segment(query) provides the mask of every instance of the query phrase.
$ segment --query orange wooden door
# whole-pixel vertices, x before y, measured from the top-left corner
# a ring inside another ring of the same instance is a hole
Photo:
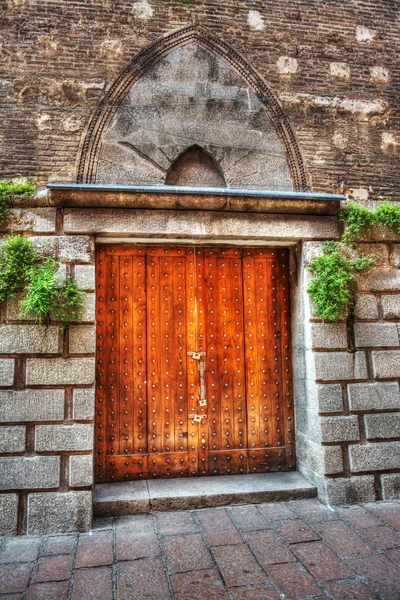
[[[95,455],[96,482],[118,481],[144,478],[274,471],[295,468],[289,320],[288,255],[287,250],[223,248],[154,247],[114,245],[100,247],[97,257],[97,369]]]

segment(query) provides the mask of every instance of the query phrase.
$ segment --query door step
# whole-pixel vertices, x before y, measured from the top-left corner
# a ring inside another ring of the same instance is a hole
[[[174,511],[232,505],[254,504],[317,497],[317,488],[297,472],[293,472],[220,476],[216,477],[210,476],[195,478],[157,479],[153,480],[97,484],[94,488],[94,497],[95,501],[94,514],[98,517],[118,516],[131,514],[146,513],[154,511]]]

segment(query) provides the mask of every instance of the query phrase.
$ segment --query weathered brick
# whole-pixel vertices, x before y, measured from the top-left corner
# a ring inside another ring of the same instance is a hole
[[[379,378],[398,378],[400,373],[400,351],[373,351],[371,354],[372,358],[373,368],[373,373],[374,377]]]
[[[398,383],[392,382],[378,382],[374,383],[368,383],[348,384],[349,407],[351,411],[373,410],[400,409],[400,395]]]
[[[39,456],[29,457],[20,456],[16,457],[4,457],[0,458],[0,489],[5,490],[14,489],[58,488],[60,480],[60,457],[56,456]]]
[[[0,391],[0,421],[7,422],[16,422],[20,421],[24,422],[33,421],[58,421],[64,419],[64,390],[27,389],[22,391],[16,391],[12,390],[6,391]]]
[[[321,417],[320,420],[322,438],[321,436],[321,441],[326,443],[329,442],[354,441],[360,439],[359,425],[357,416],[334,416],[330,417]]]
[[[374,347],[395,346],[399,346],[399,338],[396,325],[391,323],[355,323],[354,327],[356,347]]]
[[[55,231],[56,223],[56,208],[42,207],[40,208],[32,208],[28,209],[20,208],[11,208],[7,216],[6,225],[8,229],[18,232],[27,231],[31,231],[37,233],[50,233]]]
[[[345,352],[319,352],[314,355],[316,374],[316,378],[320,380],[330,381],[335,380],[364,379],[367,377],[367,366],[364,352],[357,352],[353,354]]]
[[[387,414],[373,415],[365,415],[364,420],[365,418],[366,434],[368,439],[381,438],[395,438],[400,437],[400,413],[385,413]]]
[[[81,317],[81,321],[86,322],[95,321],[95,293],[86,293],[84,300],[84,306],[83,311]]]
[[[382,307],[383,311],[383,315],[385,319],[400,319],[400,293],[395,295],[382,295],[381,298]]]
[[[78,283],[79,287],[88,290],[95,290],[95,267],[92,265],[75,265],[75,279]]]
[[[18,506],[19,499],[18,494],[12,493],[10,494],[1,494],[0,497],[0,535],[5,536],[11,536],[17,534]]]
[[[347,334],[346,325],[343,323],[328,324],[330,323],[314,323],[311,325],[312,345],[313,348],[323,348],[327,349],[340,348],[347,348]]]
[[[391,265],[397,268],[400,268],[400,244],[394,244],[393,247],[393,251],[391,259]]]
[[[84,487],[92,485],[93,481],[93,459],[92,455],[79,455],[75,456],[70,456],[69,463],[69,479],[71,487]]]
[[[39,359],[35,358],[33,359],[27,359],[26,376],[28,385],[39,385],[45,382],[49,385],[69,385],[89,384],[94,383],[95,367],[95,363],[94,358],[59,358]]]
[[[398,291],[400,288],[400,270],[393,268],[380,268],[378,267],[369,273],[358,278],[359,291]]]
[[[96,332],[94,326],[86,325],[69,326],[69,353],[75,354],[94,353],[96,346]]]
[[[16,427],[0,427],[0,453],[20,452],[25,450],[25,446],[26,428],[22,426]]]
[[[94,416],[94,410],[95,390],[93,388],[73,389],[73,418],[76,420],[92,420]]]
[[[355,477],[328,479],[326,481],[326,499],[329,505],[349,504],[363,502],[373,502],[375,499],[374,478],[372,475]]]
[[[92,494],[88,491],[76,491],[65,493],[54,492],[42,493],[33,493],[28,495],[28,515],[27,532],[31,535],[42,535],[48,533],[63,533],[86,532],[90,530],[92,515]]]
[[[398,469],[400,464],[400,442],[384,442],[380,443],[371,443],[363,445],[351,445],[349,448],[350,466],[351,472],[376,471],[390,469]]]
[[[389,266],[389,248],[388,244],[382,243],[361,243],[360,246],[360,252],[363,254],[374,254],[375,257],[374,262],[374,267],[385,267]]]
[[[79,262],[90,263],[94,261],[94,244],[90,237],[77,235],[70,236],[51,236],[31,237],[32,242],[40,255],[43,257],[50,256],[63,263]]]
[[[44,327],[35,325],[29,325],[16,324],[12,325],[0,325],[0,353],[57,353],[59,350],[59,327],[55,326]]]
[[[2,358],[0,360],[0,386],[12,386],[14,381],[14,369],[15,363],[14,359]]]
[[[355,310],[355,315],[356,319],[378,319],[378,311],[377,302],[375,296],[366,294],[358,295]]]
[[[335,474],[343,472],[343,461],[342,448],[339,446],[329,446],[323,448],[323,458],[324,474]]]
[[[91,450],[93,445],[93,430],[92,425],[86,424],[74,424],[72,425],[38,425],[35,429],[35,447],[36,451],[62,451]]]
[[[400,474],[387,474],[381,475],[382,492],[382,496],[383,500],[388,500],[393,499],[398,500],[400,497]]]
[[[318,393],[319,411],[322,412],[341,412],[343,409],[343,405],[342,390],[340,384],[323,384],[317,386]]]

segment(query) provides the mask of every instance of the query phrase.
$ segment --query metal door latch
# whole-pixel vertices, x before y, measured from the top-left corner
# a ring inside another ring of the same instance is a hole
[[[205,399],[200,399],[199,402],[199,406],[202,407],[208,406],[207,405],[207,400]]]
[[[202,421],[200,420],[207,418],[207,415],[200,414],[196,414],[190,413],[192,414],[188,414],[189,419],[193,419],[193,421],[198,423]]]
[[[200,360],[207,354],[204,352],[187,352],[187,355],[192,357],[195,360]]]

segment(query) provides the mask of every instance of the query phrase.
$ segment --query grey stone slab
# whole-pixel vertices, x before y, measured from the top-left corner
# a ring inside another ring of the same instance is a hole
[[[381,298],[382,307],[383,311],[383,315],[385,319],[396,319],[400,318],[400,293],[395,295],[382,295]]]
[[[63,420],[64,416],[64,401],[65,391],[58,389],[51,390],[37,389],[25,389],[27,390],[17,391],[10,390],[4,391],[0,391],[0,421],[5,422],[56,421]]]
[[[94,325],[69,325],[69,352],[72,354],[89,354],[95,352],[96,344],[96,331]]]
[[[99,209],[95,211],[84,209],[65,209],[64,229],[66,233],[83,233],[117,235],[123,234],[140,237],[147,236],[175,237],[210,238],[224,240],[236,238],[243,239],[256,239],[295,240],[312,237],[317,239],[338,238],[337,222],[335,218],[310,216],[306,217],[287,215],[232,213],[186,211],[182,213],[177,211],[163,211],[115,209]]]
[[[73,236],[42,236],[38,237],[34,236],[30,238],[38,252],[43,257],[50,256],[63,263],[81,262],[86,263],[93,263],[94,259],[94,244],[92,239],[87,236]]]
[[[27,533],[31,535],[37,535],[63,533],[88,532],[90,530],[92,519],[92,493],[89,491],[73,491],[75,492],[62,493],[58,492],[34,493],[28,495]]]
[[[151,506],[153,510],[181,510],[238,504],[255,503],[293,499],[299,497],[312,497],[316,495],[316,488],[298,472],[281,473],[255,474],[250,475],[192,478],[173,480],[149,480],[148,484]]]
[[[59,340],[60,328],[56,326],[45,327],[36,325],[15,324],[11,325],[0,325],[0,353],[43,353],[47,354],[54,353],[58,353],[59,349]]]
[[[119,482],[108,484],[96,484],[94,488],[94,497],[95,501],[94,512],[97,517],[109,516],[116,516],[140,513],[146,513],[150,512],[150,501],[147,483],[146,481],[134,481],[130,482]]]
[[[340,384],[321,384],[317,386],[319,408],[319,412],[341,412],[343,409],[343,404],[342,389]]]
[[[378,267],[369,273],[358,278],[358,282],[359,290],[368,292],[375,291],[398,291],[400,288],[400,270],[395,268],[382,268]]]
[[[355,308],[355,315],[356,319],[378,319],[378,311],[377,302],[375,296],[367,294],[363,294],[358,296]]]
[[[387,474],[381,475],[382,493],[382,498],[385,500],[390,500],[392,499],[399,500],[400,496],[400,473],[395,474]]]
[[[40,385],[44,383],[50,385],[69,385],[90,384],[94,383],[95,371],[95,362],[94,358],[58,358],[37,358],[27,359],[26,371],[27,385]]]
[[[31,457],[21,456],[16,457],[0,457],[0,489],[4,490],[23,489],[52,488],[57,488],[60,483],[60,456],[35,456]]]
[[[36,451],[80,451],[91,450],[93,446],[93,427],[89,424],[74,424],[70,425],[37,425],[35,428],[35,447]]]
[[[90,322],[95,321],[95,294],[89,292],[85,294],[84,305],[80,320],[83,322]]]
[[[9,494],[0,494],[0,534],[2,536],[13,536],[17,534],[18,508],[19,499],[18,494],[13,493]]]
[[[337,505],[358,503],[361,502],[371,502],[375,501],[374,475],[367,475],[367,476],[327,479],[326,482],[326,499],[327,503],[333,506]]]
[[[70,487],[84,487],[92,485],[93,481],[93,456],[91,455],[80,455],[70,456],[69,463],[69,475]]]
[[[347,329],[345,323],[337,323],[333,324],[329,323],[313,323],[311,326],[312,348],[330,349],[341,348],[347,348]]]
[[[396,382],[378,382],[374,383],[366,383],[348,384],[349,407],[352,411],[375,410],[400,409],[400,397],[399,384]]]
[[[354,415],[352,416],[343,416],[321,417],[320,422],[322,436],[321,441],[325,443],[333,442],[352,441],[358,440],[360,437],[358,417]]]
[[[374,471],[394,469],[398,469],[400,464],[400,442],[382,442],[378,443],[374,443],[355,445],[349,445],[350,470],[354,473],[365,471]]]
[[[379,378],[398,378],[400,373],[400,351],[373,351],[371,354],[373,366],[373,373],[374,377]]]
[[[7,216],[7,228],[13,231],[32,231],[36,233],[50,233],[55,231],[56,223],[56,209],[49,207],[27,208],[11,208]]]
[[[399,338],[396,324],[392,323],[355,323],[354,327],[355,337],[355,342],[357,347],[390,347],[399,345]]]
[[[94,413],[95,391],[93,388],[84,388],[80,389],[73,389],[73,416],[74,420],[92,420],[94,417]]]
[[[0,453],[21,452],[25,450],[26,427],[22,426],[16,426],[14,427],[0,427]]]
[[[95,288],[95,269],[94,265],[75,265],[75,278],[80,288],[93,291]]]
[[[368,439],[381,438],[381,439],[388,438],[400,438],[400,413],[384,413],[386,414],[372,415],[365,415],[364,419],[365,419],[366,434]]]
[[[0,358],[0,386],[12,386],[14,381],[14,371],[15,363],[14,359],[4,358]]]
[[[346,352],[319,352],[314,354],[315,365],[316,369],[316,379],[328,381],[337,380],[363,379],[367,378],[367,368],[365,354],[364,352],[357,352],[353,354]]]
[[[341,446],[328,446],[323,448],[323,456],[324,474],[337,474],[343,472],[343,455]]]

